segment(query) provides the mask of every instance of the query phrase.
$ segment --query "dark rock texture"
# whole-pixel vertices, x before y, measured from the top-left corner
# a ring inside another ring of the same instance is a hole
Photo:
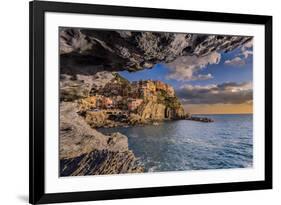
[[[215,51],[221,52],[227,52],[232,50],[251,40],[252,37],[236,36],[209,35],[201,34],[188,34],[157,32],[140,32],[118,31],[113,31],[86,29],[61,28],[60,33],[60,59],[61,73],[68,74],[94,74],[99,71],[105,70],[110,71],[119,71],[121,70],[136,71],[151,67],[157,63],[169,63],[181,56],[205,56]]]
[[[96,175],[113,174],[130,173],[136,173],[143,172],[143,168],[136,164],[136,160],[133,153],[129,150],[122,152],[114,152],[107,150],[95,150],[89,153],[83,154],[77,157],[66,159],[60,161],[60,169],[61,176],[73,176]]]
[[[133,153],[128,147],[128,141],[127,137],[119,133],[114,133],[109,136],[103,134],[90,127],[82,117],[77,114],[78,110],[78,105],[74,102],[60,102],[60,136],[59,140],[60,146],[59,145],[60,151],[59,155],[60,157],[60,175],[63,176],[76,175],[114,174],[120,173],[141,172],[143,167],[136,165],[136,159]]]

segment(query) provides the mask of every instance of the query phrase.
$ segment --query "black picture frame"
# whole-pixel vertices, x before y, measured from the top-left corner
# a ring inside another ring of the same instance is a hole
[[[110,6],[85,4],[54,2],[32,1],[29,8],[30,14],[30,40],[30,76],[30,109],[29,107],[30,123],[30,139],[29,150],[30,154],[29,177],[29,202],[32,204],[38,204],[64,202],[116,199],[144,197],[191,194],[223,192],[251,190],[272,189],[272,16],[221,13],[163,9],[114,6]],[[229,183],[206,184],[162,187],[128,189],[99,191],[94,191],[63,193],[45,193],[45,167],[44,155],[45,151],[44,140],[45,99],[45,95],[44,52],[44,32],[45,20],[44,16],[46,12],[60,12],[65,13],[88,14],[140,17],[189,20],[252,24],[265,25],[265,128],[265,180],[261,181],[253,181]]]

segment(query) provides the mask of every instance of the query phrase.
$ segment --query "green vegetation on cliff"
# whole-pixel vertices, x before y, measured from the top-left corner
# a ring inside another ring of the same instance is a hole
[[[172,96],[168,95],[168,94],[165,90],[161,90],[157,92],[157,103],[159,103],[163,104],[167,107],[173,109],[177,109],[181,107],[181,104],[176,96]]]

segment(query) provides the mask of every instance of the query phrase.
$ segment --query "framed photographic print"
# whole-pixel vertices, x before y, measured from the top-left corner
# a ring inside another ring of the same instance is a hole
[[[267,16],[176,10],[66,3],[32,1],[30,5],[30,203],[34,204],[160,196],[265,189],[272,189],[272,16]]]

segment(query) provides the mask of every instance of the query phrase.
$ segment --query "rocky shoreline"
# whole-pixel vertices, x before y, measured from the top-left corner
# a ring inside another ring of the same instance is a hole
[[[195,116],[187,115],[184,117],[176,119],[169,119],[155,120],[135,121],[129,121],[132,119],[128,119],[126,115],[121,114],[119,115],[123,117],[116,117],[115,120],[106,120],[103,125],[103,123],[97,123],[93,122],[93,118],[85,120],[95,129],[104,128],[124,127],[138,126],[153,125],[157,125],[160,123],[167,121],[183,120],[187,120],[205,123],[209,123],[214,122],[214,120],[210,118],[204,117],[199,117]],[[106,115],[105,119],[108,119]]]
[[[61,102],[60,105],[60,147],[60,176],[96,175],[127,173],[136,173],[143,172],[143,167],[139,164],[137,159],[128,147],[128,141],[127,137],[119,133],[114,133],[109,136],[103,134],[90,127],[84,120],[82,117],[77,114],[78,110],[78,105],[74,102]]]
[[[60,164],[61,170],[60,169],[61,176],[75,176],[96,175],[118,174],[127,173],[138,173],[143,172],[143,168],[135,163],[135,157],[132,151],[120,152],[115,152],[107,150],[93,150],[92,152],[83,154],[77,157],[66,159],[60,160]]]
[[[205,117],[201,117],[189,116],[191,117],[187,117],[186,120],[196,121],[200,122],[209,123],[214,122],[214,120],[210,118]]]
[[[128,147],[128,141],[127,137],[119,133],[114,133],[109,136],[100,133],[95,129],[102,128],[136,126],[140,126],[149,124],[156,125],[163,121],[180,120],[191,120],[201,122],[213,122],[213,120],[206,118],[194,117],[186,113],[178,99],[175,95],[173,88],[168,85],[158,81],[145,81],[130,83],[114,73],[108,72],[102,72],[92,76],[83,76],[79,75],[75,77],[62,74],[60,84],[60,176],[66,176],[129,173],[143,172],[143,168],[139,163],[133,152]]]
[[[143,168],[138,162],[132,151],[128,147],[128,141],[127,137],[119,133],[114,133],[109,136],[100,133],[95,129],[102,128],[136,126],[140,126],[149,124],[156,125],[163,121],[180,120],[191,120],[201,122],[214,122],[207,118],[193,117],[185,112],[172,87],[159,81],[143,81],[130,83],[114,73],[104,71],[92,76],[83,76],[79,75],[75,77],[62,74],[60,84],[60,176],[66,176],[129,173],[143,172]]]

